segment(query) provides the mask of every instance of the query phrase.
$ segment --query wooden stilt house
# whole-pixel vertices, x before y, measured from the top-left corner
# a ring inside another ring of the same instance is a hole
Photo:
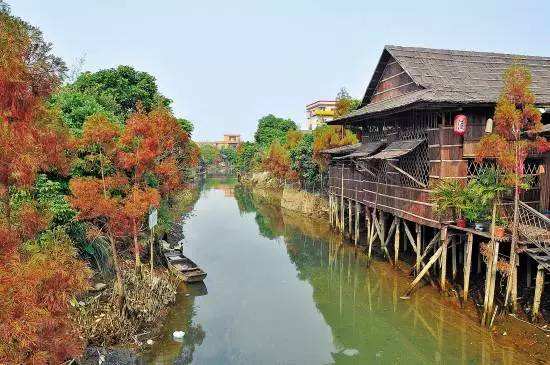
[[[341,227],[345,226],[345,212],[352,216],[351,201],[363,207],[368,225],[367,241],[371,242],[377,234],[385,250],[390,235],[399,228],[385,226],[384,216],[393,216],[395,220],[412,223],[433,228],[447,234],[447,228],[452,222],[435,214],[430,198],[430,189],[441,179],[469,179],[482,168],[475,160],[476,144],[485,133],[491,130],[494,108],[503,86],[503,72],[515,61],[528,67],[532,74],[532,89],[536,97],[536,103],[543,113],[543,123],[550,124],[550,57],[543,57],[393,46],[385,46],[359,108],[343,118],[334,120],[329,124],[351,126],[361,131],[362,138],[359,144],[323,151],[330,156],[329,178],[331,211],[331,220]],[[531,189],[523,193],[522,199],[531,214],[550,210],[549,188],[550,160],[547,156],[530,156],[525,166],[525,174],[534,176]],[[550,269],[550,238],[541,243],[546,258],[537,261]],[[421,242],[416,243],[406,224],[407,235],[421,260]],[[458,134],[454,123],[456,118],[467,123],[463,135]],[[546,221],[538,225],[547,233],[550,227]],[[446,249],[442,249],[441,256],[446,255]]]

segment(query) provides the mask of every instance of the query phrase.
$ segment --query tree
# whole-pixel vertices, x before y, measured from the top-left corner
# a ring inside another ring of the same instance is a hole
[[[255,143],[251,142],[244,142],[238,146],[237,150],[236,163],[236,167],[239,173],[244,174],[250,172],[255,166],[258,162],[259,156],[259,148]]]
[[[348,130],[343,128],[343,126],[332,126],[324,125],[326,126],[321,126],[315,129],[314,133],[313,154],[313,158],[319,165],[322,172],[328,165],[328,158],[320,153],[321,151],[332,148],[337,147],[358,143],[358,139],[354,133]]]
[[[336,102],[335,117],[341,117],[346,115],[357,108],[360,104],[360,100],[352,98],[349,94],[346,88],[341,88],[336,97]]]
[[[155,78],[151,75],[145,72],[137,71],[130,66],[121,66],[115,68],[107,69],[94,72],[83,72],[71,86],[76,91],[91,95],[106,109],[112,111],[115,115],[123,120],[127,119],[132,113],[138,111],[138,103],[140,103],[144,111],[148,112],[158,105],[168,107],[172,101],[159,93]]]
[[[94,96],[82,92],[76,91],[69,87],[65,87],[59,92],[53,95],[50,100],[50,105],[55,108],[58,108],[60,113],[61,119],[74,135],[79,136],[81,135],[83,125],[86,119],[95,114],[101,113],[106,116],[109,120],[118,122],[119,120],[113,113],[98,102]]]
[[[281,180],[297,180],[298,177],[296,173],[291,167],[291,163],[289,153],[287,149],[276,139],[269,147],[266,154],[262,160],[262,166],[265,171],[269,171],[272,175]]]
[[[10,15],[9,8],[2,3],[0,7],[0,198],[2,202],[0,213],[0,306],[0,363],[60,363],[82,352],[83,344],[71,319],[69,299],[84,290],[87,284],[88,273],[84,264],[77,259],[71,242],[63,230],[48,231],[49,219],[47,211],[34,201],[19,201],[14,197],[23,191],[31,194],[38,172],[53,170],[64,174],[68,168],[68,161],[64,152],[68,145],[68,137],[57,117],[45,108],[44,100],[59,85],[65,69],[61,60],[50,53],[51,45],[43,40],[39,30]]]
[[[508,305],[509,293],[512,297],[512,308],[515,312],[517,304],[517,290],[515,286],[517,273],[516,263],[516,250],[518,238],[518,217],[521,186],[524,182],[524,163],[529,154],[535,152],[543,152],[550,149],[549,141],[536,135],[542,128],[540,111],[534,106],[535,97],[530,89],[531,81],[530,71],[524,66],[513,64],[504,73],[504,84],[502,92],[495,109],[494,119],[495,131],[481,139],[477,153],[478,161],[489,158],[494,158],[500,167],[506,172],[509,184],[514,187],[514,209],[512,229],[512,239],[510,257],[510,273],[508,277],[508,284],[506,292],[506,305]]]
[[[267,148],[274,140],[278,140],[284,144],[286,135],[288,131],[298,129],[296,124],[290,119],[279,118],[271,114],[263,117],[259,120],[257,129],[255,133],[255,142],[262,148]]]
[[[194,129],[194,127],[193,122],[190,121],[184,118],[178,118],[178,123],[179,123],[181,128],[182,128],[190,137],[192,133]]]
[[[209,144],[204,144],[200,146],[200,154],[202,159],[206,165],[207,166],[209,166],[213,164],[219,159],[220,155],[220,151],[215,147]]]

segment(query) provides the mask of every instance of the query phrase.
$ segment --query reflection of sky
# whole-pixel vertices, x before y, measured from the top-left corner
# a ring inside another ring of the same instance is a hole
[[[208,296],[195,298],[196,315],[192,322],[201,324],[206,334],[202,346],[196,348],[193,356],[196,363],[282,363],[322,364],[331,361],[332,343],[331,330],[315,307],[312,288],[307,282],[298,280],[295,266],[290,262],[285,246],[278,240],[270,240],[261,236],[253,214],[239,216],[236,200],[224,198],[223,191],[209,190],[195,206],[195,216],[184,226],[185,238],[185,252],[207,271]]]

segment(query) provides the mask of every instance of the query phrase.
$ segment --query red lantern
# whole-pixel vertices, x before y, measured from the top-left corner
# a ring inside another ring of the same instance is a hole
[[[467,117],[464,115],[460,114],[455,116],[454,121],[454,133],[457,135],[463,136],[465,133],[467,126]]]

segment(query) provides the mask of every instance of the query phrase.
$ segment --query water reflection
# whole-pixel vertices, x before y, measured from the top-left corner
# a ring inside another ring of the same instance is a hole
[[[408,282],[381,261],[367,267],[365,255],[354,247],[347,245],[324,224],[260,203],[245,189],[225,182],[207,185],[196,207],[196,213],[185,227],[187,253],[208,271],[208,294],[201,296],[194,288],[184,287],[179,295],[177,304],[167,321],[162,339],[146,358],[146,362],[160,364],[374,364],[505,364],[528,363],[532,360],[513,350],[497,345],[490,336],[458,310],[444,306],[440,300],[429,292],[420,291],[407,302],[399,298]],[[182,344],[172,341],[171,332],[182,329],[187,333]],[[226,195],[230,190],[234,197]]]

